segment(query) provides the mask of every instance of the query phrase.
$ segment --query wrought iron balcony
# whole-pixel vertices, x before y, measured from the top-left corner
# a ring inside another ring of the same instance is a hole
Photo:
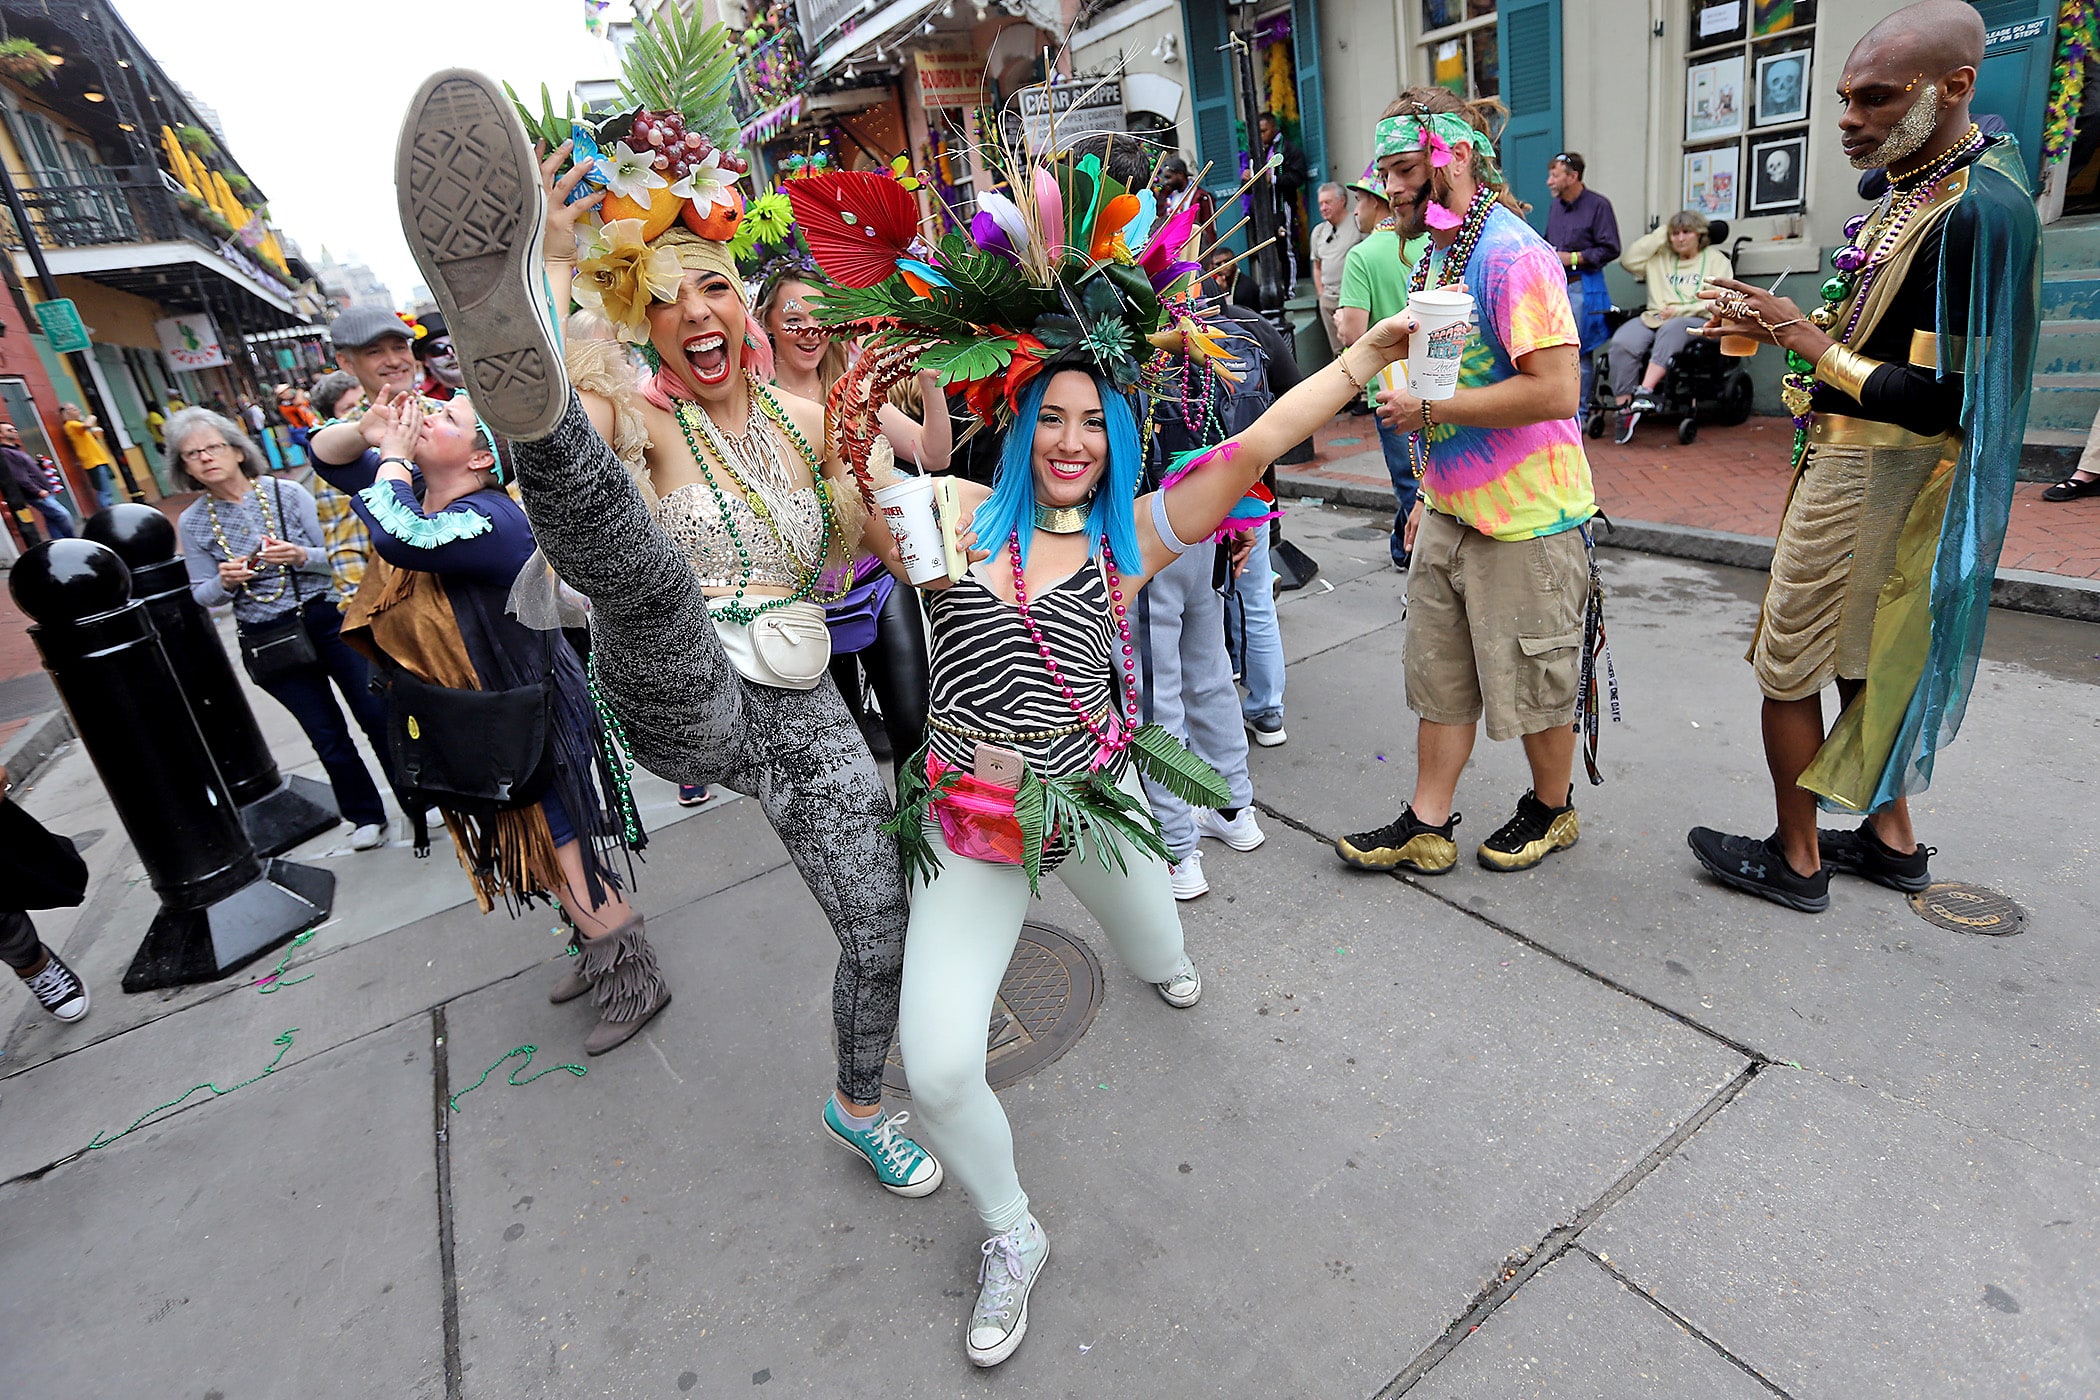
[[[290,292],[291,284],[245,249],[224,223],[157,166],[103,166],[59,180],[13,172],[14,182],[42,243],[46,248],[67,249],[186,241],[271,286]],[[10,216],[0,238],[10,250],[24,246]]]

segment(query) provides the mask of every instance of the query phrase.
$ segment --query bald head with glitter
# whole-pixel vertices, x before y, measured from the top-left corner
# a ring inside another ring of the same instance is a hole
[[[1969,107],[1984,49],[1985,27],[1976,8],[1959,0],[1921,0],[1886,17],[1862,38],[1848,57],[1838,90],[1845,107],[1838,124],[1847,160],[1860,169],[1888,168],[1899,174],[1944,152],[1963,136],[1971,122]]]

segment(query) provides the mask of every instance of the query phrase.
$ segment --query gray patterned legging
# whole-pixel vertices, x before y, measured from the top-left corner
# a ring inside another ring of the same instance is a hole
[[[601,696],[621,722],[637,763],[667,779],[686,784],[719,783],[755,795],[833,928],[842,950],[833,985],[839,1091],[860,1104],[879,1102],[883,1067],[895,1030],[908,908],[895,839],[877,828],[893,814],[889,793],[831,678],[804,692],[752,684],[732,668],[709,619],[701,588],[685,556],[655,522],[628,475],[571,395],[568,411],[549,437],[513,445],[519,483],[537,540],[561,577],[591,600],[593,649]]]

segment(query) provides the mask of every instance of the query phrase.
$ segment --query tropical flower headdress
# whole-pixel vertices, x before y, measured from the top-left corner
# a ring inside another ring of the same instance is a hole
[[[538,115],[509,91],[527,130],[550,149],[569,139],[572,165],[587,169],[575,198],[599,188],[607,191],[593,222],[579,231],[574,297],[579,303],[605,315],[625,341],[647,341],[647,311],[652,302],[673,300],[686,269],[709,269],[737,279],[736,248],[746,217],[746,197],[736,186],[750,168],[738,149],[739,125],[729,102],[740,49],[725,25],[703,26],[697,15],[666,4],[637,26],[624,54],[619,115],[595,123],[576,112],[573,101],[558,115],[544,86]]]
[[[1166,388],[1171,357],[1224,358],[1189,294],[1198,264],[1179,257],[1198,232],[1193,204],[1161,221],[1152,191],[1131,189],[1105,171],[1099,154],[1035,159],[1010,150],[986,153],[1006,192],[986,188],[967,227],[929,239],[922,232],[912,179],[898,171],[834,171],[785,180],[796,224],[827,281],[817,312],[828,324],[850,326],[864,335],[865,351],[834,388],[828,421],[837,447],[864,484],[877,411],[891,385],[919,370],[933,371],[944,386],[958,387],[974,415],[986,426],[1011,420],[1023,389],[1049,366],[1092,368],[1121,391]]]

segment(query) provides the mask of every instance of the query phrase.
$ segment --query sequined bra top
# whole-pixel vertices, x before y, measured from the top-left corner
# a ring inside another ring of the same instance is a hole
[[[739,554],[739,539],[749,557],[750,585],[794,590],[817,561],[816,554],[823,535],[823,514],[814,488],[800,487],[765,501],[780,531],[767,524],[741,495],[723,493],[730,517],[725,525],[713,491],[704,483],[689,483],[660,498],[656,507],[657,521],[686,555],[702,587],[732,589],[740,583],[745,565]],[[801,545],[799,551],[783,541],[782,534]]]

